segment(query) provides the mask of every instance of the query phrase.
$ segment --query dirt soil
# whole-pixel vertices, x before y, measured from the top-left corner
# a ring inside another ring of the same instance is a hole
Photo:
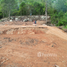
[[[24,26],[20,25],[0,25],[0,67],[67,67],[67,33],[66,33],[59,29],[55,27],[52,27],[44,25],[36,25],[38,26],[30,25],[22,25]]]

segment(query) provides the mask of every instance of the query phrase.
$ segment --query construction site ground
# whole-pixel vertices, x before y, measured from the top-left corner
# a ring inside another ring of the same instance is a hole
[[[45,25],[36,25],[36,26],[32,24],[30,25],[24,25],[26,24],[20,25],[2,25],[1,23],[0,28],[0,34],[1,32],[0,37],[0,67],[67,67],[67,33],[65,33],[65,32],[61,30],[56,27],[53,26],[53,27]]]

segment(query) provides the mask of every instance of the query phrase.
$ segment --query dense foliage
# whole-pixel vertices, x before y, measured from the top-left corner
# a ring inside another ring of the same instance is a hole
[[[4,17],[3,16],[3,13],[1,11],[0,13],[0,18]]]
[[[67,27],[67,0],[0,0],[0,5],[1,3],[0,8],[0,18],[5,17],[6,17],[10,16],[8,17],[12,16],[16,16],[29,15],[45,15],[46,9],[47,6],[47,12],[49,16],[50,14],[51,18],[51,22],[57,26],[62,26],[62,25],[66,27]]]

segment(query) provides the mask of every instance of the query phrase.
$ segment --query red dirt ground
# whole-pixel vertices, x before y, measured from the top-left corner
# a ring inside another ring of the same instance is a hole
[[[45,30],[45,32],[42,30],[41,29],[36,32],[38,32],[40,33],[35,33],[36,31],[36,29],[32,32],[35,32],[32,34],[27,34],[29,33],[23,34],[0,34],[0,67],[67,67],[67,33],[66,33],[59,29],[55,27],[45,26],[39,25],[35,26],[31,25],[32,26],[26,25],[28,26],[14,25],[10,25],[4,26],[6,25],[0,25],[0,31],[2,31],[14,28],[25,28],[23,27],[27,28],[29,27],[34,28],[47,28],[47,30]]]

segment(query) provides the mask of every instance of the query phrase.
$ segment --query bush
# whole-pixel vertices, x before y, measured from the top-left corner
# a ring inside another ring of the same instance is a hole
[[[52,23],[58,25],[56,26],[60,26],[65,25],[66,21],[66,19],[63,19],[66,17],[62,15],[64,15],[64,12],[60,11],[61,12],[57,12],[51,15],[51,19]]]
[[[64,26],[66,26],[67,24],[67,12],[66,12],[63,17],[63,20],[62,21]]]

